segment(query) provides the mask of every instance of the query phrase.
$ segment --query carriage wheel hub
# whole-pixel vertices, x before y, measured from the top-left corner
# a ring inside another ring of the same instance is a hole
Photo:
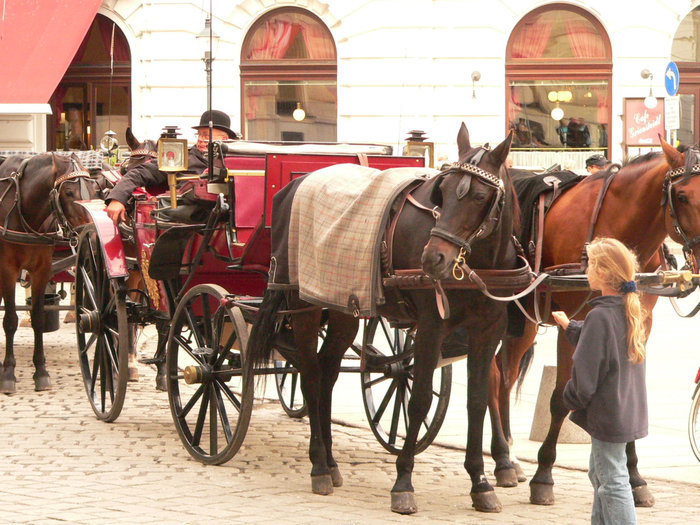
[[[94,333],[98,332],[101,324],[100,319],[100,311],[92,311],[88,313],[80,314],[79,319],[79,324],[80,328],[83,333]]]
[[[192,365],[185,367],[183,376],[184,376],[185,383],[189,384],[204,383],[205,378],[209,376],[211,372],[209,368],[201,365]]]

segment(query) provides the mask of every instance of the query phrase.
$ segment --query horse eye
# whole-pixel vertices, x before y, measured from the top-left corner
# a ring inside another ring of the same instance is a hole
[[[678,194],[677,198],[679,203],[684,204],[688,204],[689,202],[689,200],[686,194]]]
[[[473,199],[474,200],[480,202],[484,201],[487,197],[486,193],[482,192],[478,192],[474,194]]]

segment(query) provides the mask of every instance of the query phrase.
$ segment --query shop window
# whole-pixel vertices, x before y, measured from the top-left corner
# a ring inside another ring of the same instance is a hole
[[[318,18],[304,10],[292,8],[282,8],[270,12],[255,23],[244,40],[241,61],[242,107],[242,120],[241,127],[245,138],[249,140],[270,140],[337,141],[337,68],[335,44],[329,30]]]
[[[700,35],[700,8],[695,8],[680,23],[674,36],[671,53],[672,60],[677,63],[680,75],[679,93],[680,129],[672,131],[671,140],[687,145],[692,145],[698,142],[698,135],[697,131],[700,126],[700,50],[698,46],[698,39]]]
[[[583,9],[561,4],[553,4],[536,9],[525,16],[515,28],[508,43],[506,73],[508,90],[506,103],[507,129],[514,131],[513,151],[515,156],[520,152],[541,152],[536,157],[525,155],[529,160],[519,164],[543,167],[556,162],[580,169],[586,157],[594,151],[607,155],[609,146],[610,100],[610,86],[612,67],[610,46],[606,33],[598,21]]]

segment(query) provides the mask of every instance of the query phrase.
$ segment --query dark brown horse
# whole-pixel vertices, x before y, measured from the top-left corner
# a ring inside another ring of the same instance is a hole
[[[636,252],[642,272],[654,272],[661,263],[660,249],[667,235],[684,245],[691,259],[699,254],[700,214],[700,177],[695,176],[700,169],[700,160],[694,155],[689,160],[689,175],[668,173],[673,169],[685,166],[686,156],[662,141],[663,153],[648,154],[622,167],[612,180],[604,197],[593,235],[617,238]],[[580,262],[584,244],[588,239],[594,210],[608,172],[598,172],[567,191],[551,206],[544,223],[542,262],[543,271],[552,266]],[[551,421],[548,433],[539,451],[537,471],[530,482],[532,503],[546,505],[554,504],[552,468],[556,457],[556,442],[563,422],[569,411],[563,405],[562,392],[570,376],[574,349],[559,331],[557,343],[557,374],[556,385],[550,401]],[[505,344],[506,360],[496,359],[493,366],[490,410],[501,416],[492,418],[495,434],[503,434],[506,439],[511,440],[509,417],[510,392],[517,379],[521,359],[532,346],[537,332],[537,325],[527,320],[522,337],[507,339]],[[652,506],[654,500],[638,470],[635,443],[627,444],[628,468],[636,506]],[[563,310],[579,319],[584,318],[588,310],[584,304],[589,294],[578,292],[559,292],[552,295],[552,309]],[[642,302],[648,314],[646,322],[647,330],[651,330],[652,310],[658,297],[654,295],[642,295]],[[500,371],[503,362],[507,362],[507,370]]]
[[[471,147],[467,128],[463,124],[458,135],[459,163],[423,183],[411,194],[423,207],[406,204],[396,222],[392,256],[394,269],[422,269],[435,280],[448,278],[459,254],[464,255],[474,268],[509,269],[518,266],[513,238],[515,197],[504,164],[510,148],[511,136],[493,150]],[[409,423],[404,446],[396,461],[397,477],[392,492],[392,511],[405,514],[417,512],[412,479],[417,436],[429,410],[432,396],[432,377],[440,357],[443,339],[457,327],[469,337],[468,370],[468,411],[469,423],[465,467],[471,479],[471,498],[477,511],[498,512],[502,507],[485,476],[482,450],[483,424],[487,404],[489,367],[498,344],[506,329],[507,319],[505,303],[492,301],[476,290],[446,290],[451,312],[448,319],[441,319],[434,290],[401,290],[400,304],[395,295],[387,296],[387,303],[377,309],[381,315],[393,320],[412,323],[415,329],[414,380],[408,408]],[[353,341],[358,328],[358,319],[339,311],[329,310],[326,338],[317,354],[318,329],[322,320],[322,311],[299,299],[298,292],[267,290],[247,347],[256,363],[266,363],[273,345],[277,311],[281,308],[304,309],[291,315],[293,338],[298,354],[293,361],[300,371],[302,391],[308,408],[311,431],[309,454],[312,463],[311,476],[313,493],[328,494],[342,484],[342,478],[332,453],[331,416],[332,389],[338,375],[342,356]],[[498,472],[514,472],[508,458],[508,444],[501,440],[494,456]],[[275,197],[275,211],[286,196],[288,186]],[[438,223],[429,209],[440,206]],[[286,217],[273,214],[273,225]],[[411,304],[410,315],[402,305]],[[277,241],[273,232],[273,253]]]
[[[87,213],[76,201],[94,199],[99,188],[82,167],[76,157],[60,156],[53,154],[42,154],[25,159],[22,155],[10,157],[0,165],[0,292],[5,305],[3,324],[6,337],[6,350],[0,382],[0,392],[9,394],[16,391],[15,361],[13,343],[18,321],[15,302],[15,285],[22,269],[27,270],[31,280],[32,304],[32,327],[34,331],[34,372],[35,390],[40,391],[50,389],[50,379],[46,369],[43,343],[45,286],[51,276],[53,247],[57,241],[66,241],[77,234],[75,229],[89,220]]]

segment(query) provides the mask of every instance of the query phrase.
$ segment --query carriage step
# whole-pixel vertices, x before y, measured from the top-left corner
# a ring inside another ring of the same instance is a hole
[[[155,364],[159,364],[165,362],[165,358],[163,356],[162,358],[156,357],[153,357],[149,358],[144,358],[138,359],[139,363],[148,365]]]

